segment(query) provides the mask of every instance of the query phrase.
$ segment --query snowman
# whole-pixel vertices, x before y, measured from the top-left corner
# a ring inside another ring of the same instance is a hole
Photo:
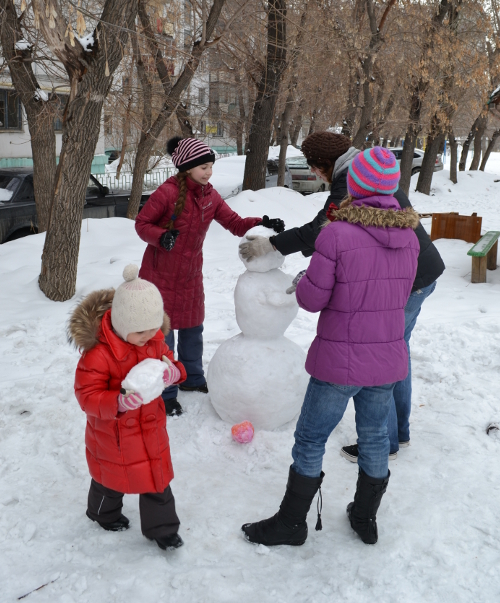
[[[212,404],[222,419],[233,424],[248,420],[258,429],[272,430],[290,421],[299,413],[309,379],[304,368],[306,355],[299,346],[283,335],[298,313],[298,306],[294,295],[287,294],[286,290],[292,283],[293,277],[279,270],[286,258],[276,250],[265,255],[248,261],[239,256],[247,269],[239,278],[234,293],[237,324],[242,332],[223,343],[217,350],[208,367],[207,379]],[[269,237],[276,233],[260,225],[249,230],[245,236],[257,235]]]

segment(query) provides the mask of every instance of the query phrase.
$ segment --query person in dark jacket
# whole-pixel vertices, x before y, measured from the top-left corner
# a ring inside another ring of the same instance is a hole
[[[320,312],[316,337],[309,349],[305,369],[311,376],[295,431],[291,465],[285,495],[277,514],[262,521],[244,524],[242,529],[248,541],[268,546],[284,544],[298,546],[305,542],[308,532],[306,519],[312,501],[323,480],[322,466],[326,443],[343,416],[349,400],[353,397],[360,451],[358,479],[353,502],[346,507],[351,526],[366,544],[375,544],[378,539],[376,514],[389,482],[388,458],[389,446],[387,424],[395,382],[404,378],[408,370],[407,348],[404,339],[404,310],[416,273],[419,245],[413,230],[420,222],[414,209],[402,210],[393,196],[398,186],[400,172],[396,157],[387,149],[375,147],[355,156],[349,168],[347,180],[349,195],[340,205],[340,209],[327,212],[331,221],[323,228],[316,241],[316,248],[306,273],[297,284],[296,297],[299,306],[308,312]],[[319,506],[317,530],[321,529]]]
[[[329,208],[336,209],[347,195],[347,174],[349,166],[353,159],[360,151],[351,146],[351,142],[348,137],[330,132],[318,132],[310,135],[303,141],[301,148],[312,170],[325,181],[330,183],[330,193],[323,208],[312,221],[300,227],[290,229],[269,238],[255,237],[240,245],[241,254],[247,260],[266,253],[274,248],[284,255],[289,255],[300,251],[306,257],[311,256],[315,250],[315,242],[327,218]],[[409,420],[411,409],[411,362],[409,342],[423,302],[435,290],[437,278],[443,273],[445,268],[442,258],[422,225],[420,223],[415,231],[420,247],[417,270],[410,297],[405,308],[405,340],[408,348],[409,364],[408,377],[396,384],[393,394],[394,402],[391,407],[388,426],[390,443],[390,459],[395,458],[400,446],[408,446],[410,441]],[[353,462],[358,460],[358,444],[343,447],[341,452],[344,457]],[[403,190],[398,189],[394,195],[402,209],[413,207]]]

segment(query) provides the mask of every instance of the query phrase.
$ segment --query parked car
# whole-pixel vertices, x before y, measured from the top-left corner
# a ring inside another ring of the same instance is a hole
[[[8,168],[0,169],[0,243],[2,243],[26,236],[37,232],[37,219],[33,185],[33,167],[28,168]],[[86,194],[86,201],[83,212],[83,218],[125,217],[127,209],[130,191],[110,191],[108,187],[103,187],[92,174],[89,179]],[[140,207],[142,207],[149,197],[149,193],[144,193],[142,197]]]
[[[309,194],[327,190],[326,189],[326,183],[312,172],[310,167],[307,162],[306,158],[302,156],[295,157],[287,158],[286,162],[292,177],[292,183],[293,189],[303,194]]]
[[[273,160],[269,159],[267,162],[266,179],[266,184],[265,188],[277,186],[278,178],[278,172],[279,164],[277,160]],[[285,161],[285,169],[284,188],[293,188],[293,183],[291,173]]]
[[[424,155],[424,151],[418,149],[414,149],[414,152],[412,166],[412,170],[411,174],[413,175],[420,172],[421,167]],[[442,160],[442,155],[438,154],[436,159],[434,168],[433,172],[439,171],[445,169]],[[393,152],[399,162],[401,162],[403,147],[396,147],[394,148],[389,148],[389,150]]]

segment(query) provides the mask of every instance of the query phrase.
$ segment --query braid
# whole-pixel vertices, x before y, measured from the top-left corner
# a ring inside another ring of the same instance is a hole
[[[175,205],[173,214],[176,218],[180,216],[184,208],[186,200],[187,194],[187,185],[186,180],[187,176],[187,172],[179,172],[176,176],[178,181],[179,191],[179,195]],[[168,230],[172,230],[174,226],[175,221],[172,217],[164,227]]]

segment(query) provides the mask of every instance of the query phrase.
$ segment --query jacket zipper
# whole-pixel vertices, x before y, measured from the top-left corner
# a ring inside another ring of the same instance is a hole
[[[202,222],[204,222],[204,210],[203,205],[204,201],[204,186],[201,186],[202,192],[201,198],[202,214]]]
[[[120,439],[119,434],[119,430],[118,425],[119,424],[115,423],[115,430],[116,438],[118,449],[121,453]]]

